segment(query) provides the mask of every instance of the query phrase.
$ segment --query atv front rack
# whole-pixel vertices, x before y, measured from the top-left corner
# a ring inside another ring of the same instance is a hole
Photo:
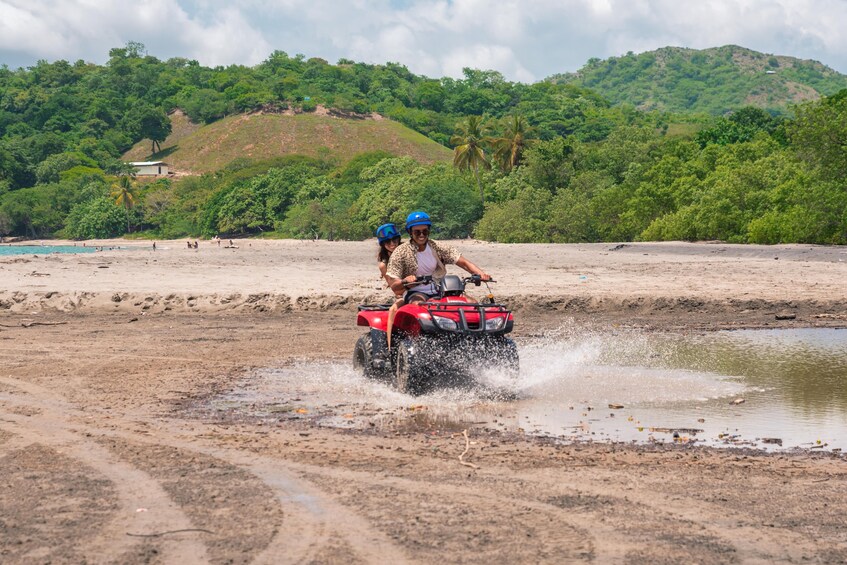
[[[458,320],[454,320],[457,324],[457,329],[454,333],[504,333],[510,324],[508,318],[511,312],[505,305],[488,303],[452,303],[425,303],[421,306],[428,311],[431,317],[440,314],[449,313],[458,315]],[[492,317],[507,317],[503,324],[502,328],[495,331],[486,331],[486,320]],[[477,322],[473,323],[469,322],[466,314],[470,312],[476,312],[479,317]],[[451,333],[447,330],[439,330]]]

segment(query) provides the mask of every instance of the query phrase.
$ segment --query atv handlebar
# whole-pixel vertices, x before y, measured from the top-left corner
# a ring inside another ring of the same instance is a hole
[[[497,281],[491,278],[487,281],[482,281],[481,275],[475,274],[468,277],[466,277],[462,280],[465,284],[472,283],[476,286],[480,286],[482,282],[492,283]]]
[[[404,280],[403,283],[404,287],[410,287],[433,282],[433,278],[430,274],[425,276],[417,276],[415,281],[409,282]],[[488,281],[482,281],[481,275],[476,274],[462,278],[463,284],[471,283],[479,287],[483,282],[492,283],[497,281],[493,279],[489,279]]]
[[[429,275],[425,276],[417,276],[415,280],[411,282],[403,280],[404,287],[418,286],[418,285],[431,283],[433,281],[433,277]]]

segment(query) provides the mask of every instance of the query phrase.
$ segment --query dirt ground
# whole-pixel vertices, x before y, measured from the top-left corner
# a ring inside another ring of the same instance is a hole
[[[182,248],[185,242],[159,242],[158,248],[45,258],[29,255],[0,258],[0,563],[313,563],[500,562],[697,563],[847,563],[847,464],[842,454],[810,451],[773,454],[682,445],[573,444],[484,429],[458,430],[380,426],[361,431],[321,427],[307,417],[268,422],[214,417],[199,409],[209,398],[238,386],[257,369],[284,366],[298,360],[349,359],[359,330],[353,323],[356,302],[384,300],[373,263],[374,243],[242,242],[233,250],[203,242],[196,253]],[[624,326],[677,331],[746,327],[847,326],[846,255],[840,248],[657,244],[617,246],[498,246],[474,242],[456,242],[468,256],[498,278],[498,292],[516,308],[516,341],[566,322],[599,329]]]

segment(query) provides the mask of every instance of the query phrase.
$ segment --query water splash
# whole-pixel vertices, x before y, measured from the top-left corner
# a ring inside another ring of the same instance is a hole
[[[785,447],[808,445],[841,446],[847,433],[847,410],[839,405],[840,396],[829,394],[828,404],[798,412],[797,403],[808,402],[809,390],[792,391],[800,383],[791,372],[815,364],[818,374],[843,386],[847,380],[847,332],[802,340],[791,334],[753,334],[738,331],[699,335],[643,334],[636,332],[592,333],[565,327],[519,344],[520,372],[518,378],[495,367],[480,370],[473,385],[438,388],[420,397],[397,392],[388,383],[366,379],[346,361],[302,362],[258,372],[243,387],[215,400],[217,408],[245,412],[273,421],[299,418],[332,427],[459,430],[474,426],[555,436],[568,439],[622,441],[674,441],[673,432],[703,429],[693,440],[716,445],[741,443],[769,449],[760,439],[779,437]],[[808,357],[808,343],[814,343],[814,355],[800,364],[791,361],[799,355]],[[743,406],[729,402],[740,397],[746,398]],[[810,377],[804,372],[802,383],[809,385]]]

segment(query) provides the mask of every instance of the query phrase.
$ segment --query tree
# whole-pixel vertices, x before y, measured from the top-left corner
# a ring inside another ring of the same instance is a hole
[[[90,158],[78,152],[65,152],[51,155],[42,161],[35,169],[36,179],[39,184],[59,182],[61,173],[80,165],[92,168],[93,169],[97,168],[97,163]]]
[[[123,220],[120,212],[108,198],[103,195],[79,203],[71,209],[66,221],[65,236],[74,239],[89,239],[113,237],[120,233],[121,225]]]
[[[266,216],[266,211],[263,201],[258,196],[252,185],[238,185],[228,192],[217,212],[217,229],[222,233],[244,233],[250,230],[261,229],[270,227],[271,223]]]
[[[491,204],[477,225],[474,236],[483,239],[505,243],[532,242],[550,242],[549,231],[548,210],[552,195],[548,190],[535,188],[528,185],[524,185],[515,199],[499,203]]]
[[[131,176],[124,175],[119,177],[118,181],[112,188],[111,197],[115,199],[115,204],[124,208],[126,212],[127,232],[130,232],[130,211],[135,206],[136,202],[135,188],[133,184]]]
[[[792,143],[800,157],[819,170],[822,177],[828,180],[843,181],[847,176],[847,88],[831,96],[818,101],[801,104],[796,109],[796,118],[791,124],[789,130]]]
[[[455,146],[453,164],[457,169],[465,171],[472,170],[480,193],[481,202],[484,206],[484,194],[478,171],[480,167],[490,169],[491,165],[486,157],[483,145],[489,142],[487,125],[481,116],[470,116],[464,121],[459,123],[456,128],[458,133],[451,137],[450,143]]]
[[[161,151],[161,147],[160,143],[166,139],[172,130],[172,125],[170,119],[164,111],[160,108],[149,107],[147,111],[141,115],[139,124],[140,126],[140,135],[145,138],[150,139],[152,143],[151,151],[154,153]]]
[[[529,138],[534,134],[534,129],[529,125],[524,117],[519,115],[514,115],[506,119],[505,129],[502,136],[493,140],[494,154],[494,158],[504,172],[508,172],[512,169],[520,164],[524,151],[534,140]]]
[[[558,137],[547,141],[542,141],[534,145],[526,154],[526,160],[522,169],[528,173],[530,184],[556,192],[560,189],[567,187],[574,172],[575,152],[582,146],[572,139]]]

